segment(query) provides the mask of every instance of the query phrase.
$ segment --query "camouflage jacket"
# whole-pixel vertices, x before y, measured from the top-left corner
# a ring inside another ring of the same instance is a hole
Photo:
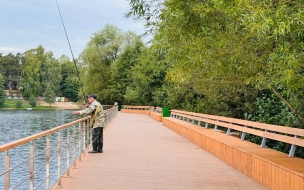
[[[89,114],[93,117],[97,107],[99,106],[98,110],[95,116],[95,120],[93,124],[93,128],[104,127],[105,120],[104,115],[103,107],[98,101],[94,100],[90,105],[89,107],[80,111],[79,110],[80,114],[80,115]]]

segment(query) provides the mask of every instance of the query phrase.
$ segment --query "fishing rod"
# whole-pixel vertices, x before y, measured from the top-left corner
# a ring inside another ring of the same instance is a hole
[[[67,41],[68,41],[68,43],[72,57],[76,70],[79,81],[81,84],[80,74],[78,70],[78,68],[74,57],[70,43],[66,30],[63,19],[61,13],[57,0],[56,1],[56,2],[58,10],[61,20],[65,33]],[[86,97],[84,93],[83,86],[82,84],[81,87],[84,98],[84,102],[86,105],[87,101],[86,103]]]

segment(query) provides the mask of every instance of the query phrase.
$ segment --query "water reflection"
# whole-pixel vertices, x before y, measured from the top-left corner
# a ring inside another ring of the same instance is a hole
[[[73,110],[33,110],[29,111],[23,110],[10,110],[8,111],[0,111],[0,145],[8,143],[34,134],[42,132],[73,121],[80,118],[72,114]],[[11,187],[16,185],[21,182],[18,176],[23,177],[28,175],[29,167],[29,151],[30,143],[11,149],[9,152],[11,159],[11,168],[23,161],[27,163],[15,169],[11,173]],[[35,154],[40,154],[35,159],[35,171],[37,171],[37,176],[35,173],[35,186],[41,182],[38,181],[43,181],[45,174],[45,148],[46,136],[33,142],[35,149]],[[57,157],[54,157],[56,150],[57,152],[58,134],[57,132],[50,136],[51,146],[50,150],[51,154],[51,161],[56,162],[51,164],[51,170],[57,168]],[[4,158],[5,154],[3,151],[0,155],[0,174],[4,172]],[[61,134],[63,138],[62,144],[64,149],[67,140],[66,138],[67,130],[64,130]],[[16,189],[28,189],[30,184],[26,181],[24,184]],[[4,188],[4,181],[3,176],[0,176],[0,189]],[[55,183],[57,176],[57,172],[51,177],[51,184]],[[45,189],[45,184],[42,184],[38,189]],[[66,160],[66,154],[62,154],[62,160]],[[73,127],[70,129],[70,134],[74,132]],[[73,144],[73,139],[71,136],[70,140]]]

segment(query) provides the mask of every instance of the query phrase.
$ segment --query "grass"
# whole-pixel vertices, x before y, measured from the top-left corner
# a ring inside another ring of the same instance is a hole
[[[17,108],[16,103],[17,105],[18,100],[14,99],[6,99],[3,106],[0,108],[5,109],[18,109],[20,110],[28,108],[37,109],[56,109],[56,107],[52,106],[51,107],[47,106],[42,106],[38,105],[35,107],[31,107],[31,106],[28,101],[24,100],[20,100],[22,101],[22,108]]]

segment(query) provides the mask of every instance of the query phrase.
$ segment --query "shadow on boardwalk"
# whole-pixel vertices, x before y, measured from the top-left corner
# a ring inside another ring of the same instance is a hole
[[[83,189],[94,190],[143,190],[147,189],[170,190],[241,190],[261,190],[267,189],[236,170],[189,141],[180,136],[166,127],[160,122],[155,121],[147,115],[123,113],[119,113],[117,117],[106,129],[104,135],[104,153],[100,154],[87,154],[83,157],[81,162],[77,162],[77,168],[72,168],[70,172],[71,177],[64,177],[62,180],[62,189],[85,190]],[[53,189],[58,189],[56,184]]]

